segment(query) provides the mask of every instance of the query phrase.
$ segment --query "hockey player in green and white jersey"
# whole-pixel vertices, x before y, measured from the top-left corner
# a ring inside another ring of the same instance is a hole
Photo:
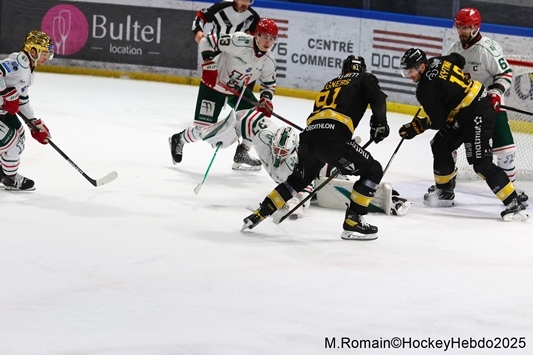
[[[512,70],[504,56],[500,45],[495,41],[480,34],[481,20],[481,14],[476,8],[462,8],[456,15],[454,21],[454,29],[458,34],[459,40],[450,47],[449,53],[455,52],[461,54],[467,61],[462,71],[474,80],[481,82],[487,89],[490,98],[496,112],[496,121],[493,136],[493,152],[497,159],[497,165],[506,172],[510,180],[514,183],[516,174],[515,167],[515,160],[516,148],[509,124],[506,111],[499,106],[503,104],[505,92],[510,88],[513,76]],[[526,202],[528,197],[524,191],[516,189],[520,202]]]
[[[236,104],[237,98],[234,93],[245,88],[247,83],[258,79],[260,86],[260,97],[257,108],[269,117],[273,109],[272,100],[276,86],[276,63],[275,58],[270,49],[277,38],[278,30],[276,23],[269,19],[261,19],[258,24],[254,35],[238,32],[231,34],[212,33],[201,40],[200,45],[201,53],[204,60],[202,67],[202,81],[199,88],[193,125],[169,138],[172,158],[174,164],[182,162],[183,148],[186,143],[192,143],[202,139],[202,130],[216,123],[223,108],[227,101],[232,108]],[[253,168],[261,168],[261,162],[250,157],[248,153],[250,146],[245,142],[238,145],[234,158],[233,169],[241,170],[242,165]],[[243,109],[255,107],[247,100],[242,100],[238,107]],[[244,94],[247,98],[257,102],[251,90],[246,90]]]
[[[12,53],[7,58],[0,60],[0,179],[6,190],[21,190],[30,191],[35,190],[34,181],[19,174],[20,157],[25,147],[25,130],[16,114],[20,111],[31,120],[37,130],[30,130],[32,137],[42,144],[47,144],[50,137],[50,132],[42,120],[36,118],[29,101],[28,88],[33,84],[34,70],[37,65],[42,65],[54,56],[54,44],[48,35],[41,31],[35,30],[28,33],[24,41],[24,46],[22,51]]]

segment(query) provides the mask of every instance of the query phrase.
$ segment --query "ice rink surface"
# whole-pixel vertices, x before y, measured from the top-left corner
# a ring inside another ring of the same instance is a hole
[[[78,166],[95,179],[117,170],[119,179],[95,189],[51,147],[38,144],[29,134],[19,173],[36,181],[36,192],[0,192],[1,215],[0,254],[0,350],[1,355],[148,355],[373,354],[533,354],[533,221],[506,223],[498,216],[504,207],[482,181],[458,182],[455,208],[429,209],[422,204],[422,195],[432,183],[432,165],[429,144],[432,131],[404,142],[384,179],[415,204],[406,217],[371,214],[365,219],[379,227],[379,239],[369,242],[340,240],[344,212],[311,206],[305,218],[276,225],[269,219],[248,233],[239,232],[248,206],[256,206],[275,185],[265,172],[237,172],[230,170],[235,146],[219,151],[208,177],[198,196],[192,192],[203,176],[214,151],[205,141],[185,146],[183,163],[172,165],[167,139],[191,124],[198,87],[107,78],[38,73],[29,94],[36,113],[51,130],[53,140]],[[312,106],[312,101],[278,96],[273,100],[275,112],[303,126]],[[397,127],[411,120],[409,116],[390,113],[391,137],[368,150],[385,166],[400,140]],[[503,346],[516,345],[516,349],[459,349],[457,344],[445,350],[445,342],[472,339]],[[412,341],[397,349],[362,349],[366,339],[385,346],[395,337]],[[368,140],[368,113],[355,133]],[[519,182],[518,186],[533,194],[533,182]],[[334,341],[336,349],[326,349]]]

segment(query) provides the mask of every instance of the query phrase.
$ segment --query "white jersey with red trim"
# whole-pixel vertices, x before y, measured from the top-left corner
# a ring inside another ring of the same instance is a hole
[[[512,70],[506,59],[500,46],[497,42],[487,37],[481,37],[481,39],[465,50],[460,41],[454,43],[450,48],[449,53],[455,52],[460,54],[465,58],[466,62],[463,72],[469,74],[472,79],[480,82],[488,89],[496,88],[503,94],[510,88],[513,75]]]
[[[35,118],[34,112],[29,103],[28,89],[32,84],[34,75],[31,69],[30,60],[24,51],[20,52],[15,52],[9,55],[7,58],[0,60],[0,72],[6,87],[15,87],[19,95],[20,105],[19,111],[29,118]],[[1,100],[0,104],[3,103]]]
[[[255,37],[242,32],[237,32],[233,34],[211,34],[203,38],[200,42],[200,49],[203,55],[210,52],[216,55],[213,60],[217,63],[218,81],[229,86],[240,90],[244,85],[248,77],[249,83],[259,79],[260,85],[260,96],[264,96],[273,97],[276,86],[276,61],[274,56],[270,50],[261,54],[259,57],[254,48]],[[214,89],[222,93],[230,95],[234,93],[225,89],[218,84]]]

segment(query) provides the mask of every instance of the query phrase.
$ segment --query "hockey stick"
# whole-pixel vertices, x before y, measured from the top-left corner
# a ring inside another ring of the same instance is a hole
[[[396,155],[405,139],[406,138],[402,137],[399,143],[393,153],[383,172],[383,176],[385,174],[389,167]],[[421,106],[420,106],[414,116],[415,117],[417,117],[422,108]]]
[[[304,204],[310,199],[320,190],[332,180],[337,177],[340,173],[340,169],[336,169],[336,171],[331,175],[301,201],[292,209],[286,214],[281,217],[278,222],[274,221],[277,225],[278,224],[282,222],[291,215],[300,207]],[[374,141],[372,137],[362,148],[365,149]]]
[[[304,129],[291,121],[279,115],[272,111],[271,113],[272,115],[273,116],[290,125],[301,131]],[[239,92],[234,89],[226,84],[219,82],[218,85],[231,92],[235,95],[239,95]],[[250,104],[254,105],[256,108],[258,104],[258,102],[244,96],[242,96],[242,99]],[[241,96],[243,91],[244,92],[247,85],[244,85],[241,94]],[[235,106],[235,108],[238,108],[238,102]]]
[[[118,174],[114,171],[108,174],[101,178],[96,180],[87,175],[84,171],[67,156],[49,137],[48,144],[54,148],[67,162],[95,187],[98,187],[108,183],[114,180],[118,177]],[[18,114],[31,129],[35,131],[39,130],[35,124],[23,114],[19,111]]]
[[[207,177],[214,160],[216,156],[218,151],[220,148],[222,144],[220,141],[219,143],[217,143],[215,151],[213,155],[205,173],[202,180],[194,189],[195,196],[196,194],[197,196],[199,192],[205,181]],[[239,97],[235,107],[239,107],[238,106],[244,94],[244,90],[242,90]],[[245,80],[244,87],[246,87],[249,81],[250,77],[248,76]]]
[[[517,112],[520,113],[531,116],[533,116],[533,113],[531,112],[530,112],[515,108],[504,105],[500,105],[501,108],[504,109]]]

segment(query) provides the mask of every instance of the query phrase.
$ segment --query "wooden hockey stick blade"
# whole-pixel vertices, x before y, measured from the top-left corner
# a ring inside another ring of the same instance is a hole
[[[533,116],[533,112],[530,112],[519,109],[504,105],[500,105],[501,108],[504,109],[517,112],[520,113],[531,116]]]
[[[96,187],[98,187],[113,181],[118,177],[118,173],[114,171],[99,179],[94,181],[93,185]]]

